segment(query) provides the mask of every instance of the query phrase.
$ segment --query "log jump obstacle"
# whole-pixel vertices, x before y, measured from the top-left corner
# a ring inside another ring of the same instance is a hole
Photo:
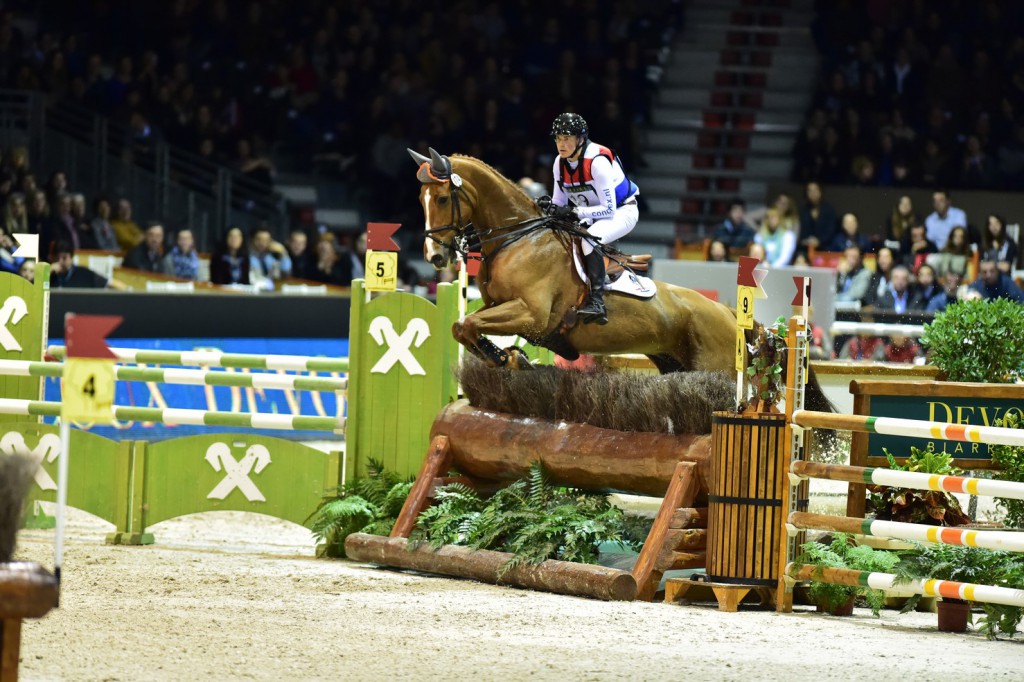
[[[511,415],[475,408],[462,399],[443,409],[433,424],[429,451],[390,537],[350,534],[345,543],[347,556],[357,560],[534,589],[611,600],[653,599],[662,575],[667,570],[704,567],[705,561],[710,445],[710,435],[676,435],[617,431],[585,425]],[[553,482],[594,489],[664,496],[654,524],[632,571],[550,560],[535,566],[522,566],[499,577],[499,568],[512,556],[503,553],[446,546],[440,551],[412,547],[407,540],[419,514],[430,504],[435,488],[445,482],[450,467],[462,473],[464,482],[480,487],[525,476],[535,461],[540,461]]]
[[[805,429],[824,428],[856,432],[925,437],[939,440],[1024,446],[1024,431],[1009,428],[858,415],[838,415],[797,409],[790,414],[790,428],[794,433],[795,444],[789,460],[790,487],[812,478],[979,495],[1024,499],[1024,483],[891,470],[883,468],[823,464],[805,461],[801,435]],[[929,579],[897,583],[895,575],[794,564],[795,549],[791,540],[781,554],[785,562],[780,578],[779,592],[787,595],[779,602],[779,610],[792,610],[792,583],[811,579],[830,583],[980,602],[1024,606],[1024,590]],[[803,530],[824,530],[889,538],[1018,552],[1024,552],[1024,540],[1019,533],[935,526],[806,513],[798,510],[790,503],[785,528],[790,537]],[[791,345],[795,345],[791,325]]]
[[[161,441],[113,440],[80,429],[72,429],[68,504],[115,524],[107,542],[144,545],[154,541],[148,527],[160,521],[197,512],[223,510],[252,511],[300,523],[341,483],[357,475],[370,457],[405,476],[419,470],[434,416],[457,390],[450,372],[457,348],[448,333],[457,311],[457,291],[453,285],[439,286],[437,304],[401,291],[368,298],[359,279],[353,283],[349,358],[337,358],[223,353],[219,351],[159,351],[116,348],[122,363],[192,365],[196,368],[116,366],[116,380],[271,390],[334,392],[339,399],[337,416],[237,412],[120,405],[113,408],[117,420],[248,429],[344,433],[346,441],[345,453],[329,452],[269,435],[235,432],[190,436]],[[43,269],[34,283],[0,272],[0,304],[27,311],[6,329],[15,342],[0,345],[0,454],[26,448],[42,456],[43,465],[29,494],[30,502],[53,501],[60,449],[57,427],[40,419],[59,416],[62,403],[41,400],[43,378],[63,375],[62,362],[43,362],[48,306],[48,275]],[[64,357],[64,347],[53,346],[46,350],[53,357]],[[317,372],[345,373],[343,377],[309,375]],[[46,524],[46,517],[29,518],[29,524]]]

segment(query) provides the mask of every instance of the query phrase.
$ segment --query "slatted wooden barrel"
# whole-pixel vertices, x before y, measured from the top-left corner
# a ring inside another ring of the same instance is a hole
[[[740,415],[730,412],[715,412],[712,418],[712,452],[707,551],[707,578],[712,583],[773,587],[777,585],[780,539],[784,510],[782,506],[784,487],[787,483],[784,458],[786,449],[786,423],[783,415]]]

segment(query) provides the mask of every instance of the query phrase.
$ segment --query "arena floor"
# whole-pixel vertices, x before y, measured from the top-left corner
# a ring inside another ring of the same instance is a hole
[[[950,635],[935,631],[935,614],[885,611],[879,620],[860,608],[852,618],[836,618],[803,611],[785,616],[761,610],[727,615],[709,607],[638,603],[608,603],[371,568],[352,562],[313,559],[314,545],[306,529],[266,517],[229,512],[191,516],[154,525],[158,545],[145,548],[105,546],[102,541],[110,526],[87,514],[71,511],[62,606],[42,620],[25,622],[21,665],[23,680],[511,680],[839,680],[1019,680],[1024,640],[990,642],[978,634]],[[53,531],[23,531],[19,536],[19,557],[52,566]]]

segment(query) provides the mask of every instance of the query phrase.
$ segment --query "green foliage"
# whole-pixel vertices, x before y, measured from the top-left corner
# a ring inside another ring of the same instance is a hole
[[[989,445],[989,452],[992,459],[1002,469],[995,472],[995,479],[1002,480],[1024,482],[1024,447],[1000,445]],[[1004,522],[1009,526],[1016,528],[1024,528],[1024,500],[1019,500],[1004,498],[996,498],[997,505],[1005,514]],[[1024,426],[1018,414],[1010,413],[1003,418],[995,421],[995,425],[1007,428],[1022,429]]]
[[[746,371],[755,392],[755,400],[763,401],[764,405],[775,405],[781,398],[785,389],[782,363],[784,362],[788,331],[786,317],[779,317],[773,326],[765,326],[754,344],[747,344],[750,363]]]
[[[879,615],[885,601],[885,593],[880,590],[821,582],[814,577],[821,578],[823,568],[841,568],[872,572],[890,572],[900,560],[897,554],[882,550],[876,550],[865,545],[854,545],[850,534],[836,533],[828,545],[817,542],[804,543],[801,547],[803,552],[795,562],[799,564],[814,564],[816,568],[813,574],[809,594],[814,601],[830,611],[846,603],[851,596],[863,597],[875,616]]]
[[[877,485],[868,485],[869,501],[877,519],[945,526],[963,525],[971,520],[963,511],[958,501],[950,492],[910,489]],[[900,466],[894,457],[887,449],[883,449],[891,469],[921,473],[947,475],[961,475],[963,471],[952,465],[952,457],[949,453],[937,452],[931,448],[924,450],[911,446],[911,453],[904,466]]]
[[[433,547],[452,544],[513,553],[514,557],[503,568],[503,572],[521,564],[534,564],[553,559],[584,563],[597,563],[599,545],[604,542],[615,542],[638,549],[640,545],[628,539],[623,512],[610,504],[604,496],[551,485],[539,463],[531,466],[529,478],[511,484],[486,501],[464,485],[452,484],[437,489],[437,504],[421,513],[412,537]]]
[[[336,489],[335,496],[325,498],[304,523],[312,532],[316,540],[325,544],[318,548],[318,556],[344,557],[344,539],[351,533],[361,532],[379,535],[388,535],[412,487],[412,480],[402,480],[396,473],[385,470],[381,462],[370,459],[367,468],[368,474]]]
[[[1012,383],[1024,376],[1024,305],[1000,298],[989,300],[973,300],[954,303],[938,314],[932,323],[925,325],[921,343],[927,349],[931,362],[940,368],[950,381],[1001,383]]]

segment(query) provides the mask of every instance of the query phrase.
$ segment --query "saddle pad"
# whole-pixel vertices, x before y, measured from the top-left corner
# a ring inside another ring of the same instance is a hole
[[[653,297],[657,291],[655,281],[645,276],[637,275],[624,270],[619,277],[610,283],[606,281],[604,291],[612,291],[645,299]],[[575,268],[583,283],[588,281],[580,256],[579,249],[573,249],[573,259]]]

